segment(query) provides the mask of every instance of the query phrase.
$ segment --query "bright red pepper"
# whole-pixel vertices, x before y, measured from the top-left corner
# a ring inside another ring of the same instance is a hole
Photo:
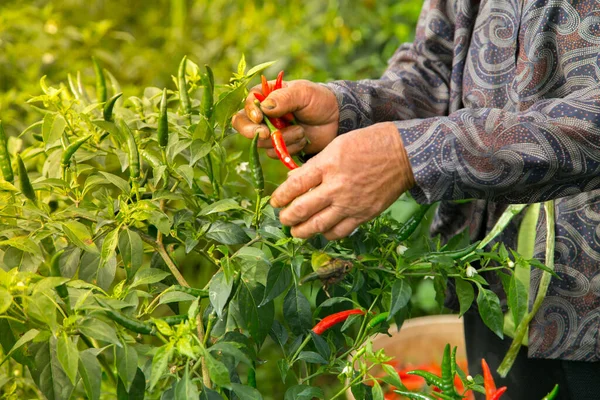
[[[283,80],[284,70],[280,71],[277,77],[276,82],[274,86],[273,90],[277,90],[282,88],[282,84]]]
[[[271,89],[267,80],[265,76],[263,75],[261,75],[262,93],[265,97],[269,95],[271,91]]]
[[[281,160],[283,164],[291,170],[295,169],[299,167],[291,157],[288,151],[282,134],[280,130],[276,130],[271,133],[271,137],[273,146],[279,159]]]
[[[484,386],[486,394],[486,400],[499,400],[502,395],[507,389],[507,387],[502,387],[496,390],[496,385],[491,373],[490,369],[485,359],[482,359],[482,366],[484,381]]]
[[[322,335],[327,330],[335,325],[345,321],[349,316],[354,315],[364,315],[366,311],[359,309],[351,309],[353,310],[348,310],[329,315],[324,318],[312,328],[313,332],[318,335]]]
[[[263,102],[266,98],[266,96],[261,93],[258,93],[258,92],[254,94],[256,99],[260,102]]]

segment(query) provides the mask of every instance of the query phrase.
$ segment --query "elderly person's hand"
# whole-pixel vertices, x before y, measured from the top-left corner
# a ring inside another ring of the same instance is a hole
[[[271,203],[273,207],[286,207],[279,213],[282,224],[290,226],[292,235],[301,238],[307,238],[317,233],[323,233],[327,239],[334,240],[348,236],[357,226],[377,216],[389,206],[405,191],[414,185],[414,179],[408,158],[396,126],[392,123],[379,123],[366,128],[356,130],[337,137],[325,149],[299,168],[290,172],[287,180],[272,194]]]
[[[283,137],[286,143],[288,150],[292,155],[303,151],[308,154],[317,153],[326,147],[337,135],[339,112],[337,101],[334,94],[326,87],[304,80],[284,82],[284,88],[272,92],[261,104],[260,107],[256,105],[254,93],[260,92],[260,86],[253,87],[246,100],[244,109],[234,116],[232,122],[233,127],[244,136],[250,139],[258,132],[262,140],[258,141],[258,146],[267,150],[267,155],[272,158],[278,158],[269,139],[269,128],[263,122],[263,113],[270,117],[280,117],[292,111],[299,125],[293,125],[282,130]]]

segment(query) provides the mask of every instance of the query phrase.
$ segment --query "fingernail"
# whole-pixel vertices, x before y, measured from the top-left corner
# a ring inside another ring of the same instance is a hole
[[[254,123],[255,122],[258,123],[262,118],[261,114],[256,110],[252,110],[250,113],[250,117]]]
[[[261,108],[265,109],[270,110],[274,109],[276,106],[275,102],[271,99],[267,99],[261,103]]]
[[[267,139],[269,136],[270,135],[268,131],[263,128],[265,127],[261,126],[259,126],[255,129],[254,134],[255,135],[258,133],[260,139]]]

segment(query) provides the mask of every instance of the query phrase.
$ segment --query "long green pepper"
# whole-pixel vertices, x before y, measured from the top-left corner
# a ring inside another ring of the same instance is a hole
[[[161,101],[160,109],[160,113],[158,121],[157,138],[159,146],[163,149],[167,147],[168,141],[168,134],[169,136],[168,127],[168,123],[167,100],[167,90],[166,87],[163,91]]]
[[[214,77],[212,69],[207,65],[205,65],[206,73],[202,75],[202,81],[204,88],[203,92],[202,105],[202,113],[209,121],[212,116],[214,103]]]
[[[118,93],[106,102],[103,110],[103,114],[104,120],[110,122],[112,121],[113,111],[115,105],[117,101],[122,95],[122,93]]]
[[[126,123],[122,120],[120,120],[120,125],[121,131],[125,134],[129,151],[129,165],[130,177],[133,182],[137,182],[140,176],[140,162],[139,153],[136,141],[132,131]]]
[[[1,119],[0,121],[0,169],[5,180],[11,183],[14,181],[14,175],[11,164],[10,157],[8,150],[8,141],[3,126]]]
[[[68,167],[70,165],[70,161],[76,151],[88,140],[94,135],[89,134],[71,143],[64,151],[61,157],[61,166],[63,169]]]
[[[431,204],[422,204],[419,208],[406,222],[402,227],[397,234],[397,240],[402,241],[408,239],[415,231],[423,219],[427,212],[431,206]]]
[[[558,394],[559,390],[559,386],[560,385],[556,384],[550,393],[549,393],[540,400],[554,400]]]
[[[96,58],[92,56],[92,61],[93,61],[96,78],[96,89],[97,101],[100,103],[105,103],[107,100],[107,90],[105,78],[104,74]]]
[[[180,100],[183,111],[187,117],[191,125],[191,116],[192,110],[191,101],[189,95],[187,91],[186,70],[187,62],[187,56],[184,56],[179,66],[178,75],[178,80]]]
[[[250,151],[249,164],[252,178],[255,189],[261,194],[264,190],[264,177],[262,168],[259,157],[258,146],[259,134],[257,133],[253,139],[251,143]]]
[[[24,196],[30,200],[35,203],[37,200],[35,192],[31,183],[28,175],[27,170],[23,161],[18,153],[17,158],[19,176],[19,180],[21,188],[21,191]]]

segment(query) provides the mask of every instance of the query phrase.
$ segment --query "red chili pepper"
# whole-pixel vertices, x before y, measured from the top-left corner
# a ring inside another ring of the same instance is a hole
[[[321,335],[330,328],[335,325],[345,321],[349,316],[354,315],[364,315],[365,311],[358,309],[351,309],[353,310],[348,310],[329,315],[324,318],[311,329],[316,335]]]
[[[280,71],[277,77],[273,90],[277,90],[282,88],[282,84],[283,80],[284,70]]]
[[[279,159],[281,160],[283,164],[291,170],[298,168],[298,166],[295,162],[291,157],[288,151],[284,140],[282,134],[280,130],[276,130],[271,133],[271,137],[273,146]]]
[[[260,101],[258,102],[263,102],[266,98],[266,96],[261,93],[258,93],[258,92],[254,94],[256,99]]]
[[[499,400],[502,395],[507,389],[507,387],[502,387],[496,390],[496,385],[491,373],[490,369],[485,359],[482,359],[482,367],[484,379],[484,386],[486,394],[486,400]]]
[[[269,95],[271,91],[271,89],[265,76],[263,75],[261,75],[262,91],[262,93],[265,97]]]

